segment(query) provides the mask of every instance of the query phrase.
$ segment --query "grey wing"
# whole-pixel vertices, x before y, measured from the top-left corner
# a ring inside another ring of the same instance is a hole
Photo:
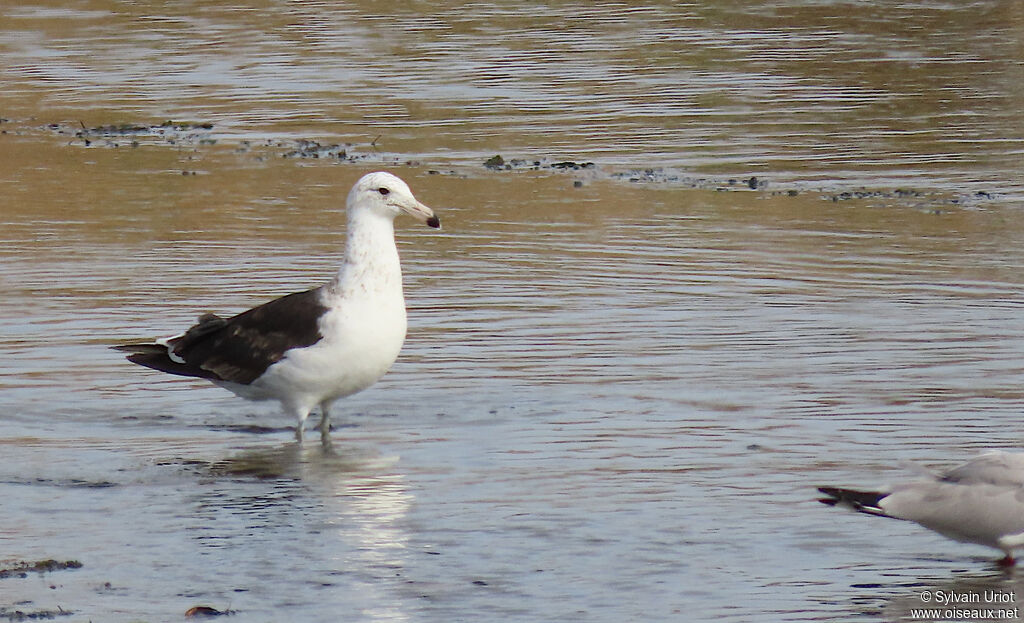
[[[943,473],[941,477],[942,481],[962,484],[981,483],[1024,487],[1024,453],[1020,453],[1001,451],[993,451],[981,455]]]

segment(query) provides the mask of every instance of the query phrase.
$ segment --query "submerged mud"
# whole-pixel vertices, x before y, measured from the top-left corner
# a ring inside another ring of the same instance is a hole
[[[342,163],[426,168],[429,174],[464,178],[496,173],[521,173],[526,172],[567,175],[576,189],[603,180],[635,184],[721,192],[758,192],[770,197],[794,197],[805,193],[831,202],[862,201],[882,201],[887,205],[906,205],[937,210],[952,206],[976,205],[1000,199],[1004,192],[995,185],[991,189],[957,193],[939,189],[849,187],[841,180],[808,183],[767,175],[697,175],[655,163],[645,167],[616,167],[590,161],[565,160],[549,156],[506,158],[499,153],[479,163],[482,170],[472,166],[443,167],[441,163],[426,161],[380,150],[374,142],[363,144],[330,142],[309,138],[269,138],[258,140],[219,136],[213,122],[166,122],[145,124],[126,122],[90,127],[80,123],[54,122],[42,126],[5,119],[4,133],[31,134],[44,130],[56,135],[70,137],[69,146],[117,148],[137,148],[145,145],[192,149],[196,150],[228,146],[237,156],[262,160],[273,158],[304,160],[323,160]],[[196,174],[191,170],[182,170],[183,175]]]

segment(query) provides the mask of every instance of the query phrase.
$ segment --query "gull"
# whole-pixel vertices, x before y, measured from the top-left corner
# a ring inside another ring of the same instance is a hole
[[[330,281],[316,288],[283,296],[228,318],[207,313],[199,317],[198,322],[182,334],[152,341],[114,346],[116,350],[128,352],[127,360],[164,373],[206,379],[248,400],[278,400],[285,413],[297,419],[296,436],[301,443],[305,421],[313,409],[320,408],[320,430],[323,443],[329,442],[330,408],[335,401],[365,389],[382,377],[395,361],[406,336],[407,322],[399,257],[394,237],[394,217],[405,213],[433,228],[441,228],[439,219],[430,208],[417,200],[403,180],[385,171],[364,175],[352,188],[347,197],[347,237],[342,265]]]
[[[832,487],[819,487],[819,491],[830,497],[818,501],[831,506],[842,505],[867,514],[911,521],[956,541],[984,545],[1001,551],[1006,555],[996,563],[1006,567],[1015,566],[1014,550],[1024,546],[1024,453],[992,451],[942,473],[929,473],[925,479],[899,484],[885,491],[866,491]]]

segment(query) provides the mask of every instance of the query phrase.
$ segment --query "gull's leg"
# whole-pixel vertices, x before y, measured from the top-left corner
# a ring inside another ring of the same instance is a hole
[[[295,435],[297,442],[302,443],[303,439],[304,428],[305,422],[309,415],[310,409],[296,406],[287,407],[287,411],[291,412],[297,421],[295,431]]]
[[[329,402],[324,402],[320,403],[321,415],[321,419],[318,426],[321,436],[321,444],[325,450],[332,450],[332,442],[330,434],[330,425]]]
[[[325,449],[331,449],[331,403],[326,401],[321,404],[321,423],[317,424],[317,428],[321,429],[321,443]]]
[[[320,421],[317,427],[320,431],[322,435],[329,434],[330,430],[330,424],[329,403],[327,402],[320,403],[321,417]]]

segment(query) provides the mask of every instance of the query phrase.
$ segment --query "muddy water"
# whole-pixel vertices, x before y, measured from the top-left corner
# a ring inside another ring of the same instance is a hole
[[[0,579],[0,607],[30,611],[72,610],[78,620],[175,620],[200,603],[252,620],[854,620],[908,617],[923,591],[1024,590],[989,564],[992,554],[902,524],[831,512],[813,501],[817,483],[876,484],[903,476],[901,460],[941,467],[984,448],[1021,445],[1024,256],[1020,12],[1012,2],[879,7],[834,2],[622,7],[440,5],[383,16],[376,5],[152,6],[85,1],[71,9],[34,3],[4,8],[0,28],[0,285],[0,561],[79,560],[83,568]],[[247,404],[216,388],[135,369],[106,347],[121,340],[174,333],[203,311],[229,313],[324,280],[335,268],[343,238],[345,192],[362,172],[385,167],[400,173],[445,222],[441,233],[398,221],[411,331],[399,362],[378,386],[339,403],[333,450],[292,444],[288,422],[270,406]],[[500,152],[513,170],[486,169],[482,162]],[[566,159],[592,168],[551,167]]]

